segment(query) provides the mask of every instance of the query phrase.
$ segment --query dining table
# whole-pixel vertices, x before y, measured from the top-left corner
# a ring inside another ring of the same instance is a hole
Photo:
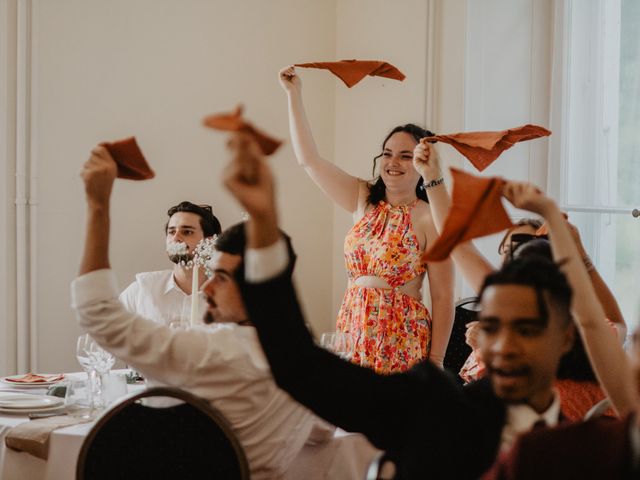
[[[53,430],[49,438],[49,451],[47,460],[39,458],[29,453],[14,450],[6,446],[5,439],[9,431],[14,427],[30,420],[27,414],[16,414],[0,413],[0,479],[5,480],[72,480],[76,479],[76,463],[84,440],[96,420]],[[0,392],[17,391],[37,395],[46,395],[49,387],[23,389],[10,385],[5,382],[0,382]],[[68,373],[62,383],[72,380],[86,379],[86,373]],[[137,393],[145,388],[144,384],[129,384],[127,388],[127,393]],[[125,373],[124,369],[116,372]]]
[[[29,453],[7,447],[5,440],[8,433],[12,428],[22,423],[31,421],[27,414],[12,414],[0,413],[0,480],[74,480],[76,476],[76,464],[84,441],[100,414],[91,421],[53,430],[49,438],[48,458],[44,460]],[[379,452],[362,435],[350,433],[337,429],[331,440],[320,444],[309,444],[304,447],[282,480],[317,480],[330,478],[363,479],[369,464]],[[65,375],[63,383],[86,378],[86,373],[70,373]],[[127,384],[127,395],[137,393],[146,388],[144,384]],[[48,387],[22,390],[32,394],[43,395],[47,393]],[[19,390],[11,385],[0,381],[0,392]],[[125,371],[115,371],[121,373]]]

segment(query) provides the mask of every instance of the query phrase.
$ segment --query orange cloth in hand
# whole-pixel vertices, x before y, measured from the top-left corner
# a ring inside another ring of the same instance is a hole
[[[350,88],[359,82],[368,75],[373,76],[378,76],[392,79],[402,81],[406,78],[404,74],[394,66],[384,61],[377,61],[357,60],[353,59],[351,60],[343,60],[336,62],[315,62],[311,63],[295,64],[296,67],[309,68],[326,69],[330,71],[344,82],[346,86]]]
[[[144,157],[134,137],[130,137],[122,140],[109,143],[105,142],[101,144],[107,149],[114,160],[117,164],[117,178],[136,180],[145,180],[153,178],[155,174]]]
[[[5,381],[15,383],[25,383],[29,384],[40,383],[46,383],[58,381],[64,379],[64,374],[47,375],[43,375],[28,373],[21,377],[17,377],[5,378]]]
[[[431,142],[438,141],[450,144],[471,162],[478,171],[482,171],[497,159],[503,151],[510,148],[516,143],[551,135],[550,131],[542,127],[534,125],[526,125],[519,127],[501,131],[469,132],[432,136],[423,138],[420,142]]]
[[[453,181],[452,202],[442,232],[435,242],[423,255],[422,261],[441,261],[446,259],[457,245],[469,240],[499,232],[513,225],[501,202],[503,188],[505,181],[498,177],[481,177],[472,175],[451,167]]]
[[[265,155],[271,155],[279,148],[282,142],[257,129],[250,123],[242,118],[243,107],[240,104],[233,113],[225,113],[210,115],[203,120],[203,124],[208,127],[213,129],[225,131],[234,131],[247,133],[256,141],[261,151]]]

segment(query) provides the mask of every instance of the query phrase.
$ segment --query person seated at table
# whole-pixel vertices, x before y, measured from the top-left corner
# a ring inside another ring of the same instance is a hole
[[[562,358],[558,375],[558,380],[555,385],[560,395],[563,415],[571,420],[581,420],[591,407],[605,397],[598,383],[585,352],[582,340],[578,333],[575,338],[571,351]],[[601,303],[615,333],[622,344],[626,335],[626,324],[615,297],[593,265],[583,245],[578,230],[574,225],[568,224],[582,259],[587,269],[598,299]],[[457,246],[451,254],[456,266],[462,273],[465,279],[476,292],[480,289],[484,278],[494,270],[493,266],[479,251],[472,242],[466,242]],[[538,220],[526,218],[520,221],[506,232],[498,248],[502,263],[510,261],[515,255],[522,255],[534,250],[527,247],[529,241],[534,238],[541,224]],[[474,349],[458,374],[466,383],[481,378],[485,371],[481,356],[474,344],[478,322],[473,322],[468,325],[467,334],[467,343]],[[417,144],[413,155],[418,161],[425,181],[442,177],[439,155],[433,145]],[[431,208],[437,229],[441,232],[450,204],[450,197],[443,183],[431,188]],[[543,248],[536,249],[537,253],[551,257],[551,248],[542,244]],[[607,414],[614,415],[612,410]]]
[[[216,324],[188,329],[173,329],[126,310],[118,299],[115,275],[110,268],[109,254],[110,196],[116,173],[116,164],[103,146],[95,147],[81,174],[85,184],[88,212],[85,246],[78,277],[71,284],[72,302],[81,328],[90,334],[98,344],[141,372],[146,378],[186,390],[207,400],[225,416],[245,450],[253,479],[283,479],[305,444],[326,441],[333,436],[334,428],[294,401],[276,385],[241,297],[245,244],[244,225],[231,226],[219,236],[216,243],[217,252],[210,264],[214,276],[204,285],[208,296],[208,315]],[[370,458],[376,451],[368,446]]]
[[[184,201],[168,209],[168,220],[165,226],[166,247],[169,260],[174,264],[173,269],[137,273],[134,281],[120,294],[120,300],[128,310],[165,325],[184,323],[189,319],[189,314],[192,291],[192,269],[186,265],[193,257],[194,250],[201,240],[221,234],[221,225],[209,205],[195,205],[188,201]],[[206,279],[204,269],[200,269],[199,274],[198,285],[202,285]],[[204,311],[205,303],[202,298],[199,311]]]
[[[376,447],[384,449],[397,466],[399,479],[430,478],[477,478],[490,467],[499,451],[507,449],[519,433],[529,430],[539,420],[554,426],[559,420],[559,401],[552,387],[560,358],[572,346],[574,331],[570,313],[572,290],[560,266],[543,257],[531,256],[510,262],[486,278],[480,293],[480,332],[478,342],[488,369],[487,378],[462,388],[431,362],[423,361],[407,372],[384,376],[345,361],[316,346],[308,330],[287,268],[286,245],[278,230],[272,173],[261,156],[254,154],[257,182],[247,184],[239,166],[232,162],[225,172],[225,185],[249,213],[247,262],[248,284],[243,293],[246,305],[279,386],[323,418],[349,431],[364,433]],[[508,182],[504,194],[515,206],[536,211],[550,221],[550,230],[568,229],[554,217],[561,216],[554,203],[529,185]],[[578,283],[574,305],[585,304],[576,311],[588,323],[604,320],[590,317],[594,299],[585,298],[584,283]],[[623,410],[629,405],[620,394],[616,405]],[[258,276],[251,273],[268,263]],[[598,354],[601,346],[590,343]],[[571,258],[577,255],[574,243]]]

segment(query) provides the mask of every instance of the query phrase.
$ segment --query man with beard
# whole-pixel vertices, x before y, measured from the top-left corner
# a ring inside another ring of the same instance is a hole
[[[192,268],[187,264],[193,257],[194,250],[200,241],[220,234],[221,228],[220,223],[208,205],[198,205],[184,201],[170,208],[167,213],[169,218],[165,227],[167,253],[174,266],[172,270],[166,270],[138,273],[135,280],[120,294],[120,300],[130,312],[137,313],[158,323],[167,325],[183,323],[188,320],[192,293]],[[199,269],[199,284],[201,287],[205,280],[204,269]],[[199,311],[203,312],[206,308],[204,300],[200,299]]]

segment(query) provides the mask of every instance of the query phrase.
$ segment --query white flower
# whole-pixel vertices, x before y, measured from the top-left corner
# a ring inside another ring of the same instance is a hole
[[[204,268],[205,273],[208,278],[212,275],[212,271],[209,266],[209,263],[212,259],[216,251],[215,248],[215,242],[217,238],[217,234],[211,237],[203,238],[197,245],[194,250],[193,255],[194,263],[200,267]]]

